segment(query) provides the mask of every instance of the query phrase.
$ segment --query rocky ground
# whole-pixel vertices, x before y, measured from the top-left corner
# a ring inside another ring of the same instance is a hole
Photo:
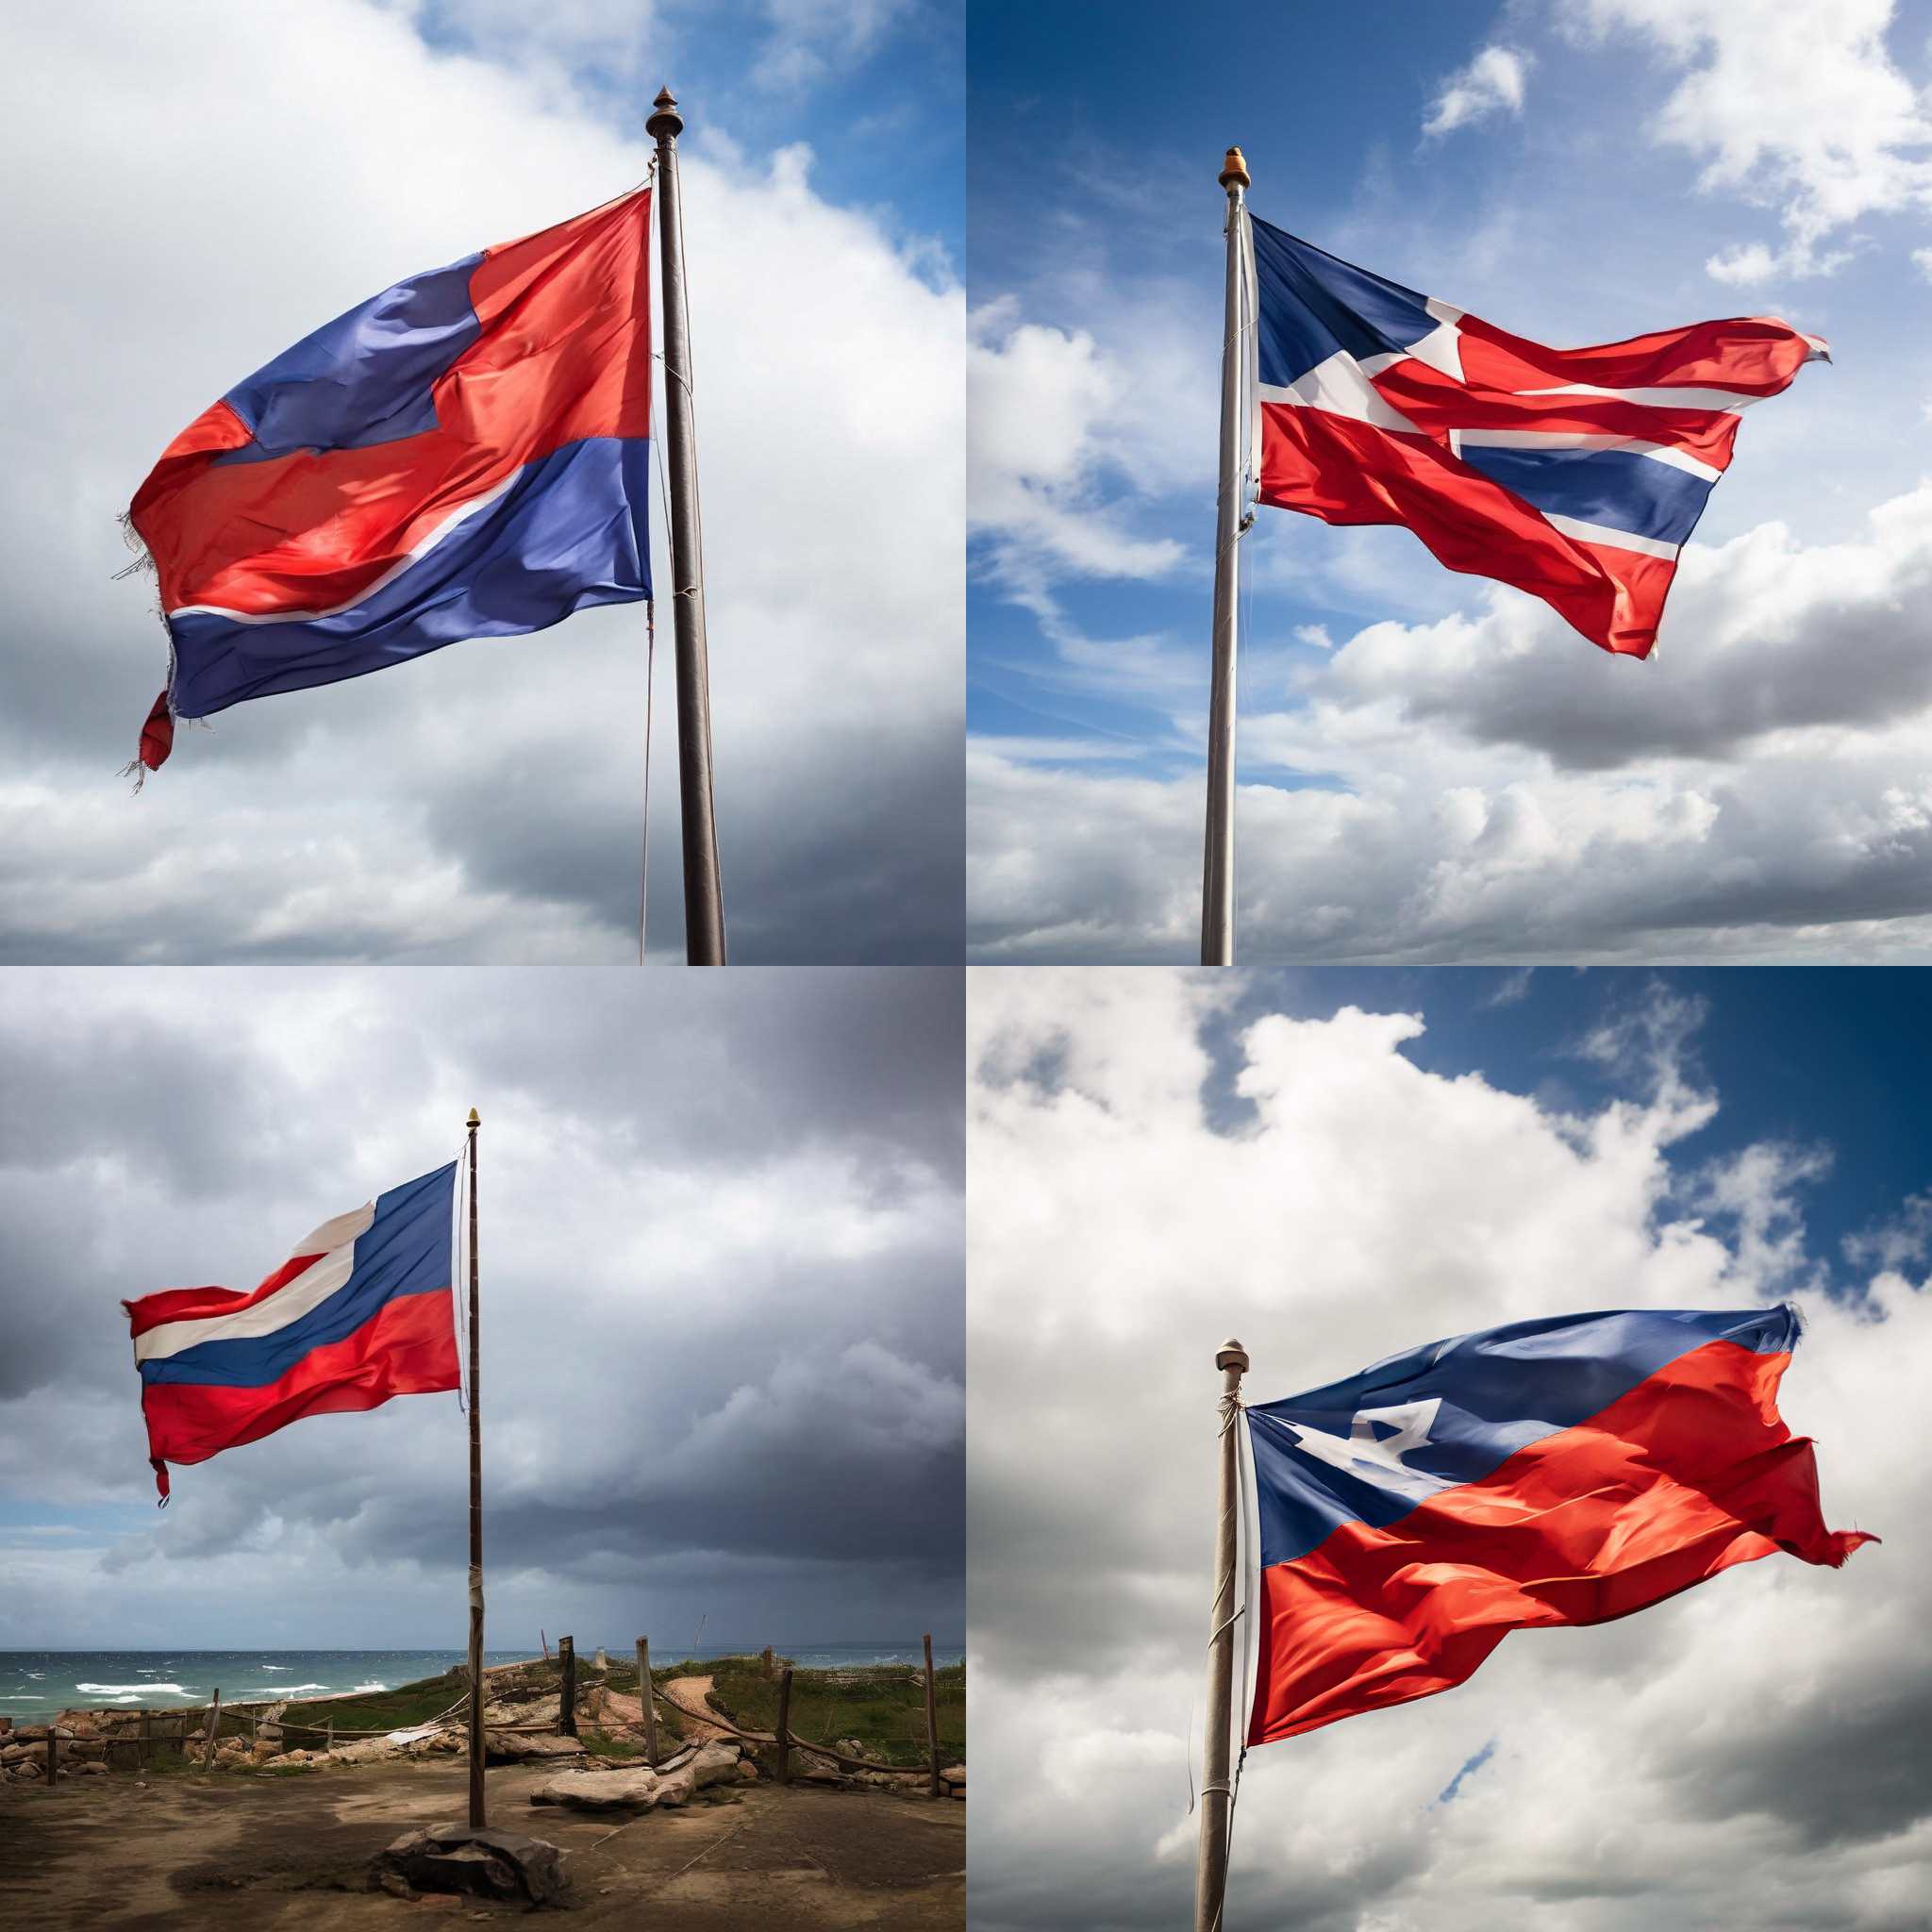
[[[0,1828],[8,1843],[0,1926],[146,1928],[405,1927],[419,1915],[489,1921],[524,1907],[426,1893],[413,1900],[367,1890],[370,1860],[402,1833],[464,1816],[466,1770],[459,1758],[370,1763],[351,1775],[89,1775],[9,1791]],[[721,1780],[675,1806],[592,1811],[529,1801],[562,1776],[552,1763],[493,1769],[487,1779],[491,1823],[557,1843],[569,1882],[559,1906],[588,1925],[637,1926],[647,1912],[671,1914],[682,1932],[760,1926],[922,1928],[964,1925],[965,1807],[874,1790]]]

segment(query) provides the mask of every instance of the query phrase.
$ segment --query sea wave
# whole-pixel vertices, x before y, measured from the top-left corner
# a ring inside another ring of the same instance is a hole
[[[326,1685],[319,1683],[308,1683],[287,1687],[275,1687],[284,1694],[292,1694],[299,1691],[323,1690],[329,1689]]]
[[[77,1690],[86,1694],[115,1696],[138,1696],[151,1692],[171,1694],[189,1698],[195,1694],[174,1683],[152,1683],[134,1686],[113,1686],[82,1682],[75,1685]]]
[[[355,1685],[353,1693],[384,1692],[389,1688],[385,1683],[375,1681]]]

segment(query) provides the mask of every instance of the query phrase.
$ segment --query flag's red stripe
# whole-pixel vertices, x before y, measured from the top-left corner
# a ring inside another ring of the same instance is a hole
[[[550,452],[589,437],[643,438],[649,435],[648,303],[645,292],[649,194],[643,192],[489,253],[471,273],[471,295],[484,333],[432,386],[437,428],[395,442],[221,465],[208,453],[246,443],[249,434],[226,403],[215,403],[172,442],[133,501],[133,521],[158,570],[164,609],[207,604],[254,614],[349,604],[457,509]]]
[[[1837,1565],[1871,1536],[1827,1530],[1822,1515],[1810,1440],[1791,1437],[1775,1411],[1776,1386],[1790,1358],[1716,1341],[1679,1357],[1590,1420],[1522,1449],[1485,1479],[1439,1493],[1387,1527],[1343,1524],[1307,1556],[1262,1572],[1256,1695],[1247,1736],[1251,1745],[1292,1736],[1352,1715],[1439,1692],[1465,1681],[1511,1628],[1599,1624],[1647,1607],[1731,1566],[1783,1550],[1810,1563]]]
[[[268,1298],[324,1257],[320,1253],[292,1256],[252,1291],[247,1292],[209,1287],[164,1291],[123,1303],[129,1315],[131,1335],[136,1337],[157,1326],[177,1320],[228,1315]]]
[[[1259,501],[1304,512],[1334,525],[1404,525],[1412,530],[1447,569],[1507,582],[1549,603],[1585,636],[1615,653],[1645,657],[1653,646],[1674,564],[1636,551],[1609,551],[1568,539],[1510,492],[1425,437],[1396,434],[1322,409],[1263,403]]]
[[[1507,430],[1562,435],[1584,434],[1607,435],[1677,448],[1722,472],[1729,465],[1741,418],[1735,413],[1708,408],[1679,408],[1575,394],[1525,395],[1469,386],[1413,358],[1407,358],[1375,374],[1373,386],[1406,419],[1446,447],[1452,431]]]
[[[1511,334],[1472,315],[1463,315],[1457,326],[1462,365],[1472,388],[1511,390],[1574,381],[1619,389],[1662,386],[1712,387],[1763,397],[1782,391],[1815,352],[1811,343],[1788,325],[1770,318],[1725,319],[1649,334],[1621,342],[1558,350]]]
[[[259,1387],[224,1387],[161,1383],[145,1385],[142,1397],[153,1457],[169,1462],[194,1463],[230,1447],[258,1440],[306,1415],[374,1408],[396,1395],[457,1389],[458,1373],[449,1290],[393,1298],[360,1328],[340,1341],[316,1347],[278,1381]]]

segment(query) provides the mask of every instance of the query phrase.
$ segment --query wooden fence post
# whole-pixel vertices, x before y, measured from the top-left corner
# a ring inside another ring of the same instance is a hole
[[[640,1686],[640,1697],[645,1738],[647,1762],[655,1767],[658,1755],[654,1696],[649,1659],[649,1642],[647,1637],[641,1637],[635,1641]]]
[[[550,1658],[550,1648],[547,1641],[547,1635],[540,1626],[540,1641],[542,1647],[543,1659],[547,1662]]]
[[[925,1633],[924,1639],[925,1714],[929,1758],[929,1775],[930,1794],[935,1800],[941,1796],[936,1705],[936,1693],[931,1634]]]
[[[143,1708],[140,1714],[138,1734],[137,1763],[139,1769],[146,1769],[149,1762],[151,1751],[152,1726],[151,1713]]]
[[[250,1729],[251,1751],[258,1749],[258,1730],[259,1719],[256,1709],[250,1708],[248,1715]]]
[[[776,1765],[776,1780],[782,1784],[789,1782],[789,1757],[790,1747],[789,1720],[792,1670],[788,1666],[780,1674],[775,1731],[777,1758]]]
[[[573,1636],[561,1635],[558,1643],[558,1658],[560,1666],[559,1691],[559,1731],[573,1737],[578,1736],[575,1713],[575,1661]]]
[[[55,1723],[50,1719],[47,1725],[45,1743],[46,1766],[44,1778],[51,1789],[56,1779],[58,1765],[58,1750]]]
[[[210,1769],[214,1760],[221,1711],[221,1695],[218,1686],[213,1690],[211,1707],[207,1722],[207,1732],[203,1769]]]
[[[333,1745],[334,1721],[332,1715],[327,1718],[325,1724],[325,1751],[333,1753]]]

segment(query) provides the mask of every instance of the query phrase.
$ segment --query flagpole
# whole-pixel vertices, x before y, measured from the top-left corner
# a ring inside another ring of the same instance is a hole
[[[1204,856],[1201,958],[1203,965],[1231,965],[1234,946],[1234,836],[1238,541],[1241,527],[1239,470],[1245,347],[1241,308],[1242,208],[1250,177],[1240,148],[1229,148],[1219,180],[1227,196],[1225,283],[1210,696],[1208,745],[1207,821]]]
[[[701,539],[676,139],[684,125],[668,86],[658,92],[645,129],[657,142],[657,181],[665,377],[665,447],[668,475],[683,865],[688,964],[724,965],[726,957],[720,872],[713,809],[712,763]]]
[[[483,1716],[484,1604],[482,1579],[482,1520],[479,1407],[479,1281],[477,1249],[477,1141],[479,1115],[472,1108],[467,1126],[469,1279],[468,1287],[469,1551],[469,1631],[468,1817],[471,1829],[485,1828],[485,1744]]]
[[[1230,1768],[1235,1647],[1234,1620],[1241,1607],[1237,1600],[1237,1525],[1239,1503],[1240,1389],[1250,1359],[1239,1341],[1229,1339],[1216,1354],[1216,1365],[1224,1374],[1215,1564],[1216,1589],[1211,1613],[1194,1932],[1219,1932],[1226,1881],[1231,1811]]]

